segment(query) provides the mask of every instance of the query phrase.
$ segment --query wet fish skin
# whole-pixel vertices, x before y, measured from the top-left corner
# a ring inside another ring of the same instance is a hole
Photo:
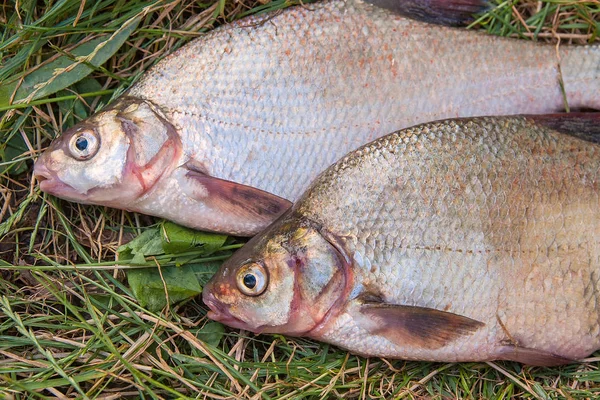
[[[558,54],[568,102],[571,107],[600,107],[600,52],[597,47],[562,47],[557,54],[555,47],[412,21],[358,1],[333,0],[302,7],[294,7],[277,14],[250,17],[212,32],[165,58],[141,78],[111,110],[125,111],[131,104],[144,104],[160,113],[169,130],[177,132],[181,146],[178,158],[162,162],[171,168],[158,179],[138,200],[124,182],[90,180],[84,185],[97,195],[106,189],[105,202],[93,201],[88,191],[69,191],[69,199],[87,203],[104,204],[168,218],[194,228],[248,236],[258,233],[283,212],[303,192],[316,175],[351,150],[381,135],[421,122],[459,116],[554,112],[564,107],[558,76]],[[76,187],[90,175],[88,162],[71,163],[69,157],[47,156],[37,162],[35,174],[49,181],[68,164],[74,173],[44,186],[47,192],[60,195],[63,185]],[[118,126],[114,133],[101,129],[103,135],[121,135]],[[51,157],[53,165],[43,165]]]
[[[209,317],[235,327],[262,333],[272,332],[310,337],[365,355],[418,360],[453,361],[514,360],[533,365],[555,365],[581,359],[600,347],[600,312],[598,308],[600,276],[600,146],[553,130],[547,126],[566,126],[547,117],[496,117],[452,120],[424,124],[383,137],[347,155],[319,176],[289,212],[229,259],[204,289],[203,299],[210,309]],[[262,294],[250,297],[240,292],[240,271],[248,265],[265,269],[269,278]],[[586,121],[597,127],[598,115]]]

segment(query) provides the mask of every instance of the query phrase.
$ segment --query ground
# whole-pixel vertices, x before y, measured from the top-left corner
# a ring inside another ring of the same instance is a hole
[[[138,248],[142,264],[132,262],[136,248],[122,249],[120,263],[115,263],[118,247],[147,231],[145,244],[162,238],[168,228],[148,217],[110,209],[72,204],[41,194],[31,179],[32,162],[56,135],[116,97],[158,60],[209,29],[253,13],[284,8],[292,2],[210,1],[203,3],[189,0],[144,2],[138,0],[60,1],[9,1],[0,5],[0,60],[0,396],[8,398],[173,398],[177,397],[244,398],[522,398],[595,398],[600,390],[599,359],[591,357],[585,363],[556,368],[533,368],[514,363],[479,363],[445,364],[362,358],[314,341],[273,336],[260,336],[224,328],[207,320],[205,307],[197,296],[169,308],[146,301],[135,287],[137,266],[149,266],[157,271],[158,293],[171,278],[166,267],[184,262],[194,266],[193,273],[202,283],[239,243],[236,239],[210,236],[193,236],[205,246],[168,249],[179,255],[163,255]],[[526,1],[498,2],[471,27],[522,40],[536,39],[566,45],[596,44],[600,4],[596,1]],[[74,61],[74,46],[90,40],[93,46],[114,34],[109,45],[84,63]],[[46,94],[32,87],[22,93],[14,89],[27,83],[26,76],[53,89]],[[140,20],[131,32],[127,21]],[[200,288],[180,288],[184,295]],[[58,63],[66,69],[56,76]]]

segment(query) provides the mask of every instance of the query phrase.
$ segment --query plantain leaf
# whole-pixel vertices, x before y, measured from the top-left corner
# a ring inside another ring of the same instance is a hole
[[[88,63],[81,63],[68,71],[64,69],[76,63],[72,58],[64,55],[48,62],[24,77],[20,76],[0,85],[0,107],[9,106],[11,97],[15,93],[12,104],[31,95],[30,101],[47,96],[65,88],[79,81],[91,73],[94,68],[101,65],[113,56],[138,25],[140,19],[136,19],[126,26],[114,36],[105,35],[79,45],[69,52],[73,57],[88,56],[97,51]],[[103,47],[97,47],[104,42]]]
[[[120,260],[126,260],[134,264],[145,264],[145,257],[150,256],[159,255],[163,253],[162,246],[162,241],[158,229],[154,228],[145,231],[140,235],[128,243],[119,247],[118,252]]]
[[[224,326],[220,323],[213,321],[209,321],[211,322],[206,323],[203,327],[196,332],[196,337],[206,343],[215,347],[219,344],[224,334],[225,330]]]
[[[159,226],[146,230],[138,237],[118,249],[120,260],[141,265],[147,264],[150,268],[127,270],[128,282],[135,296],[141,305],[153,311],[158,311],[165,307],[167,303],[166,289],[170,305],[202,293],[202,288],[220,267],[221,261],[194,262],[194,260],[218,251],[225,243],[228,236],[195,231],[166,221]],[[145,257],[163,255],[162,260],[170,260],[175,266],[162,266],[160,271],[144,259]]]
[[[228,236],[211,233],[196,231],[192,229],[184,227],[168,221],[164,221],[162,230],[163,246],[165,253],[179,253],[191,250],[193,248],[201,246],[205,255],[209,255],[222,247]]]
[[[159,311],[165,307],[167,303],[167,297],[165,291],[165,286],[168,293],[169,304],[174,304],[178,302],[198,295],[202,292],[202,288],[220,267],[221,262],[209,262],[205,263],[198,263],[185,265],[180,267],[176,266],[169,266],[161,267],[162,276],[164,279],[164,284],[160,273],[157,268],[151,268],[128,270],[127,273],[128,282],[135,296],[141,305],[152,311]]]
[[[58,105],[63,114],[63,127],[69,127],[82,120],[88,117],[88,109],[82,98],[78,97],[77,98],[64,100],[58,102]],[[102,91],[102,85],[97,80],[90,77],[88,77],[73,85],[75,92],[80,94],[98,92]],[[73,94],[72,91],[65,89],[57,92],[57,97],[65,97]],[[110,96],[105,95],[101,97],[101,102],[106,103],[110,100]]]
[[[194,274],[196,279],[203,288],[210,279],[219,269],[223,261],[214,261],[212,262],[207,262],[191,264],[183,266],[182,268],[189,268]]]
[[[149,268],[138,270],[130,270],[127,272],[128,282],[135,296],[142,306],[146,307],[151,311],[159,311],[167,305],[167,292],[170,305],[201,293],[202,289],[196,278],[194,273],[190,268],[168,267],[163,267],[161,270],[164,281],[161,278],[160,272],[155,268]],[[165,286],[167,291],[165,294]]]

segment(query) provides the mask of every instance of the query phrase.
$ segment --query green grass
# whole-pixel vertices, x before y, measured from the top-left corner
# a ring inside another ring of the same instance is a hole
[[[72,204],[43,195],[31,182],[31,164],[54,136],[118,96],[155,62],[212,27],[255,12],[288,6],[281,0],[265,5],[252,1],[189,1],[153,2],[106,0],[81,2],[70,0],[37,2],[25,0],[0,4],[0,86],[36,75],[44,79],[12,100],[26,100],[12,105],[0,96],[0,364],[0,397],[11,398],[207,398],[438,398],[592,398],[600,396],[600,361],[591,357],[586,363],[558,368],[533,368],[514,363],[482,363],[444,364],[361,358],[313,341],[275,336],[258,336],[234,330],[221,331],[206,319],[206,309],[197,297],[155,313],[139,305],[123,271],[141,267],[130,262],[114,263],[118,247],[147,230],[153,219],[116,210]],[[504,2],[477,20],[474,28],[485,29],[494,34],[580,44],[595,43],[597,37],[600,3],[553,0]],[[105,40],[111,34],[116,53],[105,47],[86,59],[74,59],[73,48],[84,41]],[[237,244],[228,238],[225,250],[209,254],[203,250],[186,253],[186,262],[202,266],[204,261],[225,258]],[[156,255],[143,262],[148,266],[165,268],[182,258]],[[56,77],[52,68],[42,74],[41,62],[65,62],[71,69]],[[80,74],[87,77],[75,84],[65,78]]]

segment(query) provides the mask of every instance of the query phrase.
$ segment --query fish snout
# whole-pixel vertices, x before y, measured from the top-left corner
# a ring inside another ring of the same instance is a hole
[[[202,298],[204,303],[213,311],[216,307],[216,299],[213,293],[209,290],[209,286],[207,285],[203,288],[202,294]]]
[[[210,289],[209,285],[203,289],[203,302],[208,306],[210,310],[206,316],[211,319],[232,327],[240,329],[253,330],[245,322],[234,316],[231,313],[228,306],[219,301]]]
[[[221,317],[223,317],[227,312],[215,296],[208,285],[203,290],[202,298],[204,303],[210,310],[208,314],[208,317],[214,320],[219,321]]]
[[[36,161],[34,166],[33,173],[33,177],[38,183],[42,191],[45,191],[45,187],[46,189],[56,177],[54,173],[48,168],[44,162],[43,156]]]
[[[34,163],[33,177],[37,182],[39,184],[40,190],[46,193],[57,196],[62,196],[69,200],[79,201],[76,197],[73,197],[73,191],[71,187],[63,183],[57,174],[57,172],[49,168],[45,159],[45,153]]]

